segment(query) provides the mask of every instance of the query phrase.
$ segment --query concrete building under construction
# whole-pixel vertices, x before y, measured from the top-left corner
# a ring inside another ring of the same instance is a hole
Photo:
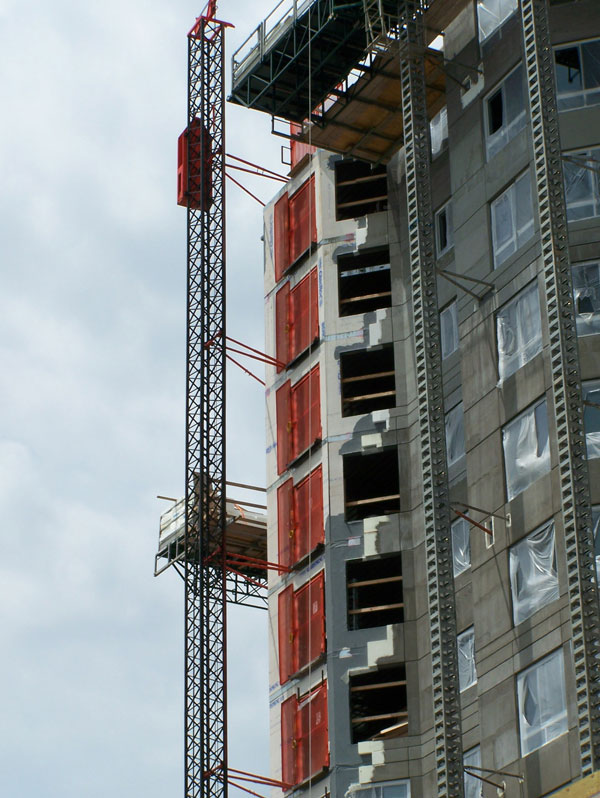
[[[269,576],[269,609],[272,630],[270,681],[272,779],[297,796],[379,798],[592,796],[600,793],[600,633],[593,533],[600,510],[600,7],[596,0],[446,0],[348,3],[282,2],[234,56],[232,101],[272,114],[274,130],[291,136],[290,180],[264,210],[266,351],[277,362],[266,370],[268,560],[283,566]]]

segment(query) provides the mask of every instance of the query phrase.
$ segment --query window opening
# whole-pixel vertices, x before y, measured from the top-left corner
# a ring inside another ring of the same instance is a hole
[[[410,787],[410,783],[407,779],[400,781],[394,781],[382,782],[357,789],[348,791],[347,798],[411,798]]]
[[[440,312],[440,329],[441,339],[442,359],[447,358],[457,350],[459,346],[458,315],[457,306],[457,301],[454,300]]]
[[[537,283],[533,283],[522,291],[496,314],[496,323],[498,354],[498,371],[501,382],[535,357],[542,349],[542,333],[540,304]]]
[[[372,167],[366,162],[348,159],[335,162],[335,181],[336,215],[337,220],[351,219],[368,214],[386,210],[388,205],[387,171],[385,166]]]
[[[582,389],[584,405],[584,424],[586,440],[587,455],[588,459],[591,459],[600,457],[600,380],[582,382]]]
[[[431,153],[433,158],[440,154],[448,137],[448,129],[447,106],[443,106],[437,114],[431,119],[430,124]]]
[[[600,332],[600,262],[574,264],[572,272],[577,331],[579,337]]]
[[[391,282],[389,249],[370,251],[360,251],[354,254],[342,255],[338,257],[339,316],[347,316],[362,313],[371,312],[377,309],[391,307]]]
[[[600,39],[588,41],[556,48],[554,53],[558,108],[560,112],[597,104],[600,100]]]
[[[459,691],[463,692],[477,682],[477,676],[475,660],[475,648],[474,627],[472,626],[457,636],[458,663],[459,681]]]
[[[509,559],[510,579],[513,609],[513,621],[515,626],[531,616],[538,610],[559,598],[559,590],[555,546],[555,522],[551,520],[525,538],[512,546],[509,551]]]
[[[402,559],[400,555],[367,560],[351,560],[346,563],[348,630],[355,630],[404,622]]]
[[[396,446],[371,454],[352,454],[343,456],[343,464],[345,499],[345,517],[347,521],[361,520],[368,517],[392,514],[400,511],[398,454]]]
[[[595,505],[591,507],[592,515],[592,524],[594,541],[595,551],[596,575],[598,584],[600,585],[600,505]]]
[[[352,730],[352,742],[355,743],[379,737],[406,734],[408,725],[406,677],[405,666],[403,664],[350,676],[350,711]]]
[[[467,521],[461,517],[451,523],[452,550],[453,558],[453,575],[456,577],[470,568],[471,564],[470,539],[470,527]]]
[[[435,215],[436,243],[437,257],[440,257],[454,247],[453,234],[452,206],[449,200]]]
[[[447,461],[449,467],[458,462],[465,454],[464,418],[463,407],[463,403],[461,402],[445,414],[445,425],[447,456]]]
[[[396,406],[395,374],[393,345],[389,344],[381,348],[347,352],[340,355],[341,385],[342,417],[368,413],[381,409],[390,408]]]
[[[518,0],[477,0],[477,6],[479,37],[480,42],[482,42],[494,33],[518,7]]]
[[[572,222],[588,218],[593,218],[600,215],[600,147],[595,149],[566,153],[563,157],[563,165],[565,185],[565,195],[568,221]]]
[[[464,777],[464,798],[482,798],[483,794],[483,781],[465,770]],[[470,768],[477,769],[481,768],[481,751],[480,746],[477,746],[465,752],[463,758],[463,766],[465,769]]]
[[[497,268],[528,241],[533,235],[534,230],[533,219],[533,210],[530,174],[528,170],[516,180],[495,200],[491,204],[492,234],[494,264]]]
[[[526,122],[524,72],[520,63],[502,82],[498,88],[488,97],[484,106],[486,113],[485,121],[486,125],[486,149],[488,161],[515,137],[525,126]]]
[[[550,471],[550,455],[546,399],[544,399],[528,409],[506,425],[502,431],[506,478],[507,494],[509,502],[535,481]]]
[[[564,671],[564,659],[562,649],[559,649],[517,675],[517,688],[521,752],[524,756],[539,748],[567,731],[567,716]]]

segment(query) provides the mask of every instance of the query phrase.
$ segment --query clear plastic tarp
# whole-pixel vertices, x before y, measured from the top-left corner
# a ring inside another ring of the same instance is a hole
[[[558,107],[559,111],[575,109],[600,103],[600,39],[588,41],[557,48],[555,52],[555,67]]]
[[[453,236],[453,229],[452,206],[451,202],[447,202],[435,215],[436,240],[436,256],[440,257],[451,249],[454,245]]]
[[[600,262],[594,262],[575,264],[572,269],[573,287],[576,317],[577,331],[579,337],[600,332]]]
[[[465,772],[464,777],[464,792],[465,798],[482,798],[483,794],[483,782],[478,778]],[[463,760],[463,766],[466,768],[471,767],[475,769],[481,768],[481,753],[480,746],[477,746],[464,753]]]
[[[446,358],[458,349],[459,341],[457,303],[456,300],[440,312],[440,323],[442,360]]]
[[[457,636],[459,684],[460,693],[465,690],[477,682],[477,677],[475,661],[475,651],[474,628],[472,626]]]
[[[591,459],[600,457],[600,382],[599,380],[582,383],[582,388],[584,404],[584,423],[586,439],[587,455],[588,459]]]
[[[520,65],[506,77],[498,89],[489,96],[486,103],[486,143],[487,159],[491,158],[498,152],[524,128],[526,123],[525,100],[525,88],[523,67]]]
[[[565,186],[565,193],[568,221],[571,222],[600,215],[600,176],[598,171],[600,167],[600,149],[570,152],[564,154],[563,163]]]
[[[533,210],[530,174],[528,170],[519,178],[491,204],[493,250],[494,254],[494,265],[497,267],[513,254],[527,241],[532,237],[534,228],[533,223]]]
[[[539,609],[559,598],[559,590],[555,550],[555,529],[554,520],[549,522],[511,547],[509,553],[509,564],[513,611],[513,619],[515,626],[531,616]]]
[[[550,455],[546,401],[545,399],[523,413],[504,427],[502,432],[507,490],[507,495],[509,501],[519,494],[535,481],[550,470]]]
[[[600,587],[600,505],[596,505],[592,507],[592,523],[594,540],[595,550],[596,574],[599,587]]]
[[[566,732],[568,728],[564,676],[564,660],[561,648],[521,673],[517,677],[518,708],[521,743],[521,752],[523,756],[539,748],[560,735]]]
[[[436,156],[441,152],[444,143],[448,137],[447,107],[443,106],[439,112],[430,120],[430,132],[432,157]]]
[[[471,564],[470,539],[470,527],[468,522],[464,518],[459,518],[451,524],[452,553],[453,557],[453,575],[456,577],[470,568]]]
[[[500,383],[536,356],[542,349],[542,337],[540,303],[537,283],[534,283],[520,293],[497,313],[496,320],[498,352],[498,368]]]
[[[445,417],[445,424],[447,455],[448,467],[459,461],[465,454],[464,422],[463,405],[461,402],[449,411]]]
[[[489,37],[518,7],[518,0],[477,0],[477,4],[479,35],[480,43]]]

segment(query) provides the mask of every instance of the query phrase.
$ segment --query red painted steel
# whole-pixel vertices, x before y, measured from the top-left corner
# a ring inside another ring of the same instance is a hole
[[[296,783],[299,783],[319,773],[329,765],[328,727],[327,704],[327,686],[324,682],[320,687],[315,690],[299,703],[296,720]]]
[[[292,553],[294,563],[303,558],[319,544],[324,542],[323,492],[322,477],[322,466],[320,465],[294,488],[294,504],[293,508],[295,524]]]
[[[296,783],[296,731],[297,697],[293,695],[281,704],[281,740],[282,762],[282,781],[292,785]]]
[[[289,347],[291,360],[307,349],[318,336],[319,332],[318,305],[318,274],[316,266],[311,272],[298,283],[290,293],[290,318],[289,322],[290,342]]]
[[[282,565],[290,567],[296,561],[293,552],[295,545],[295,538],[294,515],[293,507],[294,497],[293,480],[291,478],[277,488],[278,522],[278,562]]]
[[[289,585],[278,594],[278,624],[279,670],[280,683],[284,684],[298,669],[295,663],[295,655],[296,641],[294,617],[295,601],[293,586]]]
[[[290,140],[291,162],[291,168],[293,169],[302,159],[306,155],[316,153],[316,147],[307,144],[303,142],[292,139]],[[290,125],[290,133],[292,136],[297,135],[302,132],[302,125],[292,122]]]
[[[212,204],[212,159],[210,135],[207,130],[202,128],[201,120],[197,117],[181,134],[178,139],[177,190],[177,203],[182,206],[191,208],[208,210]]]
[[[290,264],[289,253],[289,211],[288,194],[286,193],[275,203],[274,210],[274,262],[275,280],[280,281]]]
[[[277,468],[278,474],[283,473],[293,456],[292,451],[292,425],[291,402],[291,391],[290,382],[286,381],[276,392],[277,443]]]
[[[309,249],[312,243],[316,243],[317,238],[316,231],[315,192],[315,179],[313,174],[309,180],[304,183],[299,190],[289,197],[289,263],[293,263]]]
[[[300,670],[319,657],[325,652],[325,619],[324,596],[324,573],[320,572],[317,576],[297,591],[294,595],[293,648],[295,673]]]
[[[279,290],[276,295],[275,302],[276,342],[276,358],[282,364],[286,364],[291,360],[290,353],[290,285],[287,281]],[[278,374],[283,369],[283,365],[278,365],[277,370]]]
[[[292,432],[291,454],[293,459],[309,448],[314,442],[321,438],[320,399],[320,385],[319,366],[317,365],[295,385],[291,388]]]

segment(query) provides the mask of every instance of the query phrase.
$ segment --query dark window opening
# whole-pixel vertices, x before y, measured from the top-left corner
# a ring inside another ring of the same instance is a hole
[[[408,724],[406,678],[405,665],[401,665],[379,669],[366,673],[350,676],[350,711],[352,730],[352,742],[356,743],[370,739],[406,735]]]
[[[355,351],[344,353],[340,355],[342,411],[343,417],[366,413],[395,406],[396,399],[393,344],[379,349]]]
[[[336,219],[340,220],[354,218],[387,209],[388,200],[387,177],[387,171],[385,166],[380,166],[373,168],[366,162],[354,160],[342,160],[335,163],[336,203]]]
[[[347,521],[360,520],[369,517],[396,513],[400,511],[398,454],[396,446],[373,454],[354,454],[344,456],[343,463],[345,498],[345,517]]]
[[[582,89],[580,52],[578,46],[571,47],[563,48],[555,51],[556,75],[558,93]]]
[[[491,135],[500,129],[503,126],[504,118],[502,90],[498,89],[488,100],[488,115],[489,135]]]
[[[404,612],[402,570],[402,559],[400,555],[365,560],[354,560],[346,562],[348,620],[348,627],[351,631],[368,628],[404,622]]]
[[[339,316],[346,316],[373,311],[377,309],[391,306],[391,283],[389,250],[386,249],[339,256],[338,261],[339,289]]]

